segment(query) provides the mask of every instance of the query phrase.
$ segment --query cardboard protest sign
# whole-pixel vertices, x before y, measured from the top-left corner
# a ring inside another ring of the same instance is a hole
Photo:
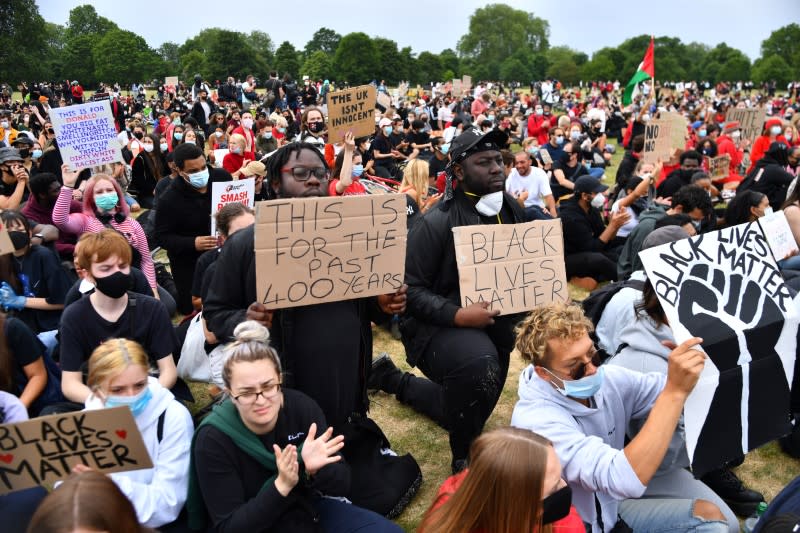
[[[467,75],[462,75],[462,80],[463,88],[468,91],[472,88],[472,80],[471,76]]]
[[[0,425],[0,494],[41,485],[48,485],[68,477],[73,466],[82,463],[103,473],[119,472],[151,468],[153,464],[129,408],[116,408],[75,412],[41,417],[18,423]]]
[[[463,93],[463,87],[462,80],[458,79],[453,79],[452,84],[452,94],[455,96],[461,96]]]
[[[376,88],[370,84],[331,93],[328,96],[328,136],[331,143],[341,142],[347,132],[352,132],[356,138],[373,134],[375,130],[375,118]]]
[[[797,304],[777,268],[764,233],[757,223],[748,223],[641,251],[640,255],[649,280],[657,294],[677,344],[695,336],[703,338],[702,348],[708,356],[699,381],[685,404],[684,415],[686,445],[694,474],[698,477],[751,450],[789,432],[790,391],[797,348],[798,319]]]
[[[645,141],[642,153],[642,161],[655,164],[659,158],[663,161],[669,160],[673,152],[672,141],[672,133],[673,121],[668,118],[661,118],[657,119],[651,119],[645,126]]]
[[[798,252],[798,247],[796,241],[783,211],[778,211],[771,214],[759,218],[758,222],[767,240],[775,260],[779,261]]]
[[[490,309],[500,309],[502,315],[529,311],[539,305],[554,301],[565,301],[569,298],[565,271],[562,229],[560,219],[516,224],[481,225],[453,227],[462,306],[466,307],[476,302],[490,302]]]
[[[255,202],[255,178],[242,179],[242,180],[212,183],[211,222],[211,235],[216,235],[216,220],[214,215],[225,205],[231,203],[241,203],[251,208],[254,208]]]
[[[376,102],[382,106],[386,109],[389,109],[392,105],[391,97],[387,93],[379,92],[376,98]]]
[[[542,161],[545,165],[551,165],[553,162],[552,158],[548,150],[544,148],[541,148],[538,152]]]
[[[10,254],[14,252],[14,247],[9,235],[7,226],[4,223],[0,222],[0,255]]]
[[[257,298],[270,309],[292,307],[393,293],[403,285],[406,247],[406,200],[403,194],[353,196],[278,200],[257,203],[255,241]]]
[[[729,154],[723,154],[723,155],[708,159],[708,174],[712,180],[716,180],[726,178],[730,172],[730,161],[731,159]]]
[[[170,77],[165,77],[164,85],[168,86],[172,86],[177,87],[179,83],[179,78],[176,76],[168,76]]]
[[[766,108],[750,108],[746,109],[730,108],[726,114],[726,123],[733,121],[739,121],[741,129],[741,139],[754,142],[757,137],[761,135],[766,117]]]
[[[116,162],[122,162],[123,158],[111,109],[110,100],[104,100],[50,109],[50,115],[62,160],[75,170]]]
[[[671,121],[670,137],[671,150],[680,149],[684,149],[686,142],[686,136],[688,124],[687,119],[680,114],[673,112],[662,113],[662,118],[666,118]]]

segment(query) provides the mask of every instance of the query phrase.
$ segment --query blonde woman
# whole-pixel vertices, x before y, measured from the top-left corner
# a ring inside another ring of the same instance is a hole
[[[432,196],[428,196],[429,180],[429,165],[426,161],[419,159],[412,159],[406,166],[403,172],[403,178],[399,192],[408,195],[417,205],[420,211],[424,213],[436,204],[441,197],[441,194],[436,194]]]
[[[222,163],[223,168],[231,174],[234,179],[241,179],[245,168],[250,161],[250,159],[245,158],[246,144],[245,136],[235,133],[230,135],[228,144],[229,148],[229,153],[224,156]]]
[[[130,409],[153,463],[153,468],[110,474],[111,478],[134,506],[139,522],[148,527],[158,528],[176,521],[186,500],[188,488],[190,448],[193,430],[193,424],[190,414],[158,380],[148,375],[148,357],[141,345],[129,339],[109,339],[96,348],[89,359],[87,384],[92,393],[85,402],[85,410],[125,406]],[[73,469],[74,473],[83,473],[91,469],[80,463]]]

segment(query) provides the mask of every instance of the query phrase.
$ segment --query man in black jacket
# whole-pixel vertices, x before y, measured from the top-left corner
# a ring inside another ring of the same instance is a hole
[[[481,432],[499,397],[505,381],[514,340],[513,328],[520,317],[516,315],[499,316],[499,310],[490,310],[488,301],[462,307],[452,228],[459,226],[525,222],[524,212],[514,198],[504,192],[505,173],[500,149],[508,137],[501,131],[493,130],[485,134],[473,127],[452,140],[450,152],[451,159],[444,199],[413,226],[408,237],[406,265],[406,282],[408,286],[408,312],[401,325],[408,362],[421,370],[430,380],[387,372],[388,379],[382,379],[384,391],[396,394],[398,399],[430,417],[449,431],[453,472],[465,468],[470,444]],[[453,191],[452,177],[458,181],[458,187]]]
[[[202,130],[206,138],[208,138],[209,118],[216,110],[216,105],[208,97],[208,93],[207,89],[203,87],[198,92],[198,99],[194,104],[190,115],[197,121],[198,125]]]
[[[787,145],[781,142],[773,142],[765,153],[764,157],[757,161],[753,169],[741,184],[738,190],[752,190],[766,195],[773,210],[778,211],[786,198],[786,192],[790,183],[795,179],[786,169],[789,163],[788,159],[789,151]]]
[[[368,404],[366,381],[372,359],[372,339],[371,322],[385,322],[391,315],[405,312],[406,287],[391,295],[324,303],[272,311],[257,301],[254,244],[254,225],[237,232],[225,242],[203,304],[203,311],[209,330],[224,343],[232,339],[235,326],[247,319],[257,320],[270,329],[270,342],[280,354],[284,375],[284,385],[305,392],[320,405],[329,424],[335,428],[343,426],[353,412],[365,416]],[[320,179],[314,173],[318,169],[329,171],[323,156],[313,145],[306,143],[292,143],[281,148],[270,158],[267,173],[270,185],[280,198],[311,197],[326,196],[328,191],[328,177]],[[298,179],[295,173],[301,168],[307,171],[304,179]]]
[[[689,150],[682,153],[679,160],[681,164],[679,168],[671,172],[657,188],[657,196],[665,198],[669,198],[681,188],[686,185],[690,185],[692,176],[700,169],[700,165],[702,161],[702,157],[696,150]]]
[[[174,162],[179,174],[170,184],[158,200],[160,208],[156,210],[155,221],[155,241],[168,252],[171,270],[178,291],[177,308],[184,315],[192,312],[191,290],[196,263],[202,253],[217,246],[217,238],[210,233],[211,194],[211,183],[233,180],[230,174],[223,169],[208,169],[202,149],[194,144],[182,144],[173,151]]]

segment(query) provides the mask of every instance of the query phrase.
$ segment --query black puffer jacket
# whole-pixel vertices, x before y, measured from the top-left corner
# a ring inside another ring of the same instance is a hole
[[[754,168],[747,176],[740,186],[738,190],[751,190],[765,194],[768,197],[770,205],[774,210],[779,210],[786,198],[786,192],[789,185],[795,177],[785,170],[786,163],[782,164],[774,155],[768,152],[763,158],[757,161]]]
[[[484,224],[474,205],[459,188],[455,190],[454,199],[446,204],[442,203],[422,217],[412,226],[407,243],[405,282],[408,286],[407,309],[401,323],[407,360],[413,366],[424,352],[431,338],[441,327],[454,327],[454,317],[461,305],[461,299],[453,233],[453,227]],[[524,214],[514,198],[505,193],[504,198],[504,209],[510,208],[516,223],[524,222]]]

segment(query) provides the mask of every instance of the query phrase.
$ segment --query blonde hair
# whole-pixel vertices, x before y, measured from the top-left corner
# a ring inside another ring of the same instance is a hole
[[[425,200],[428,195],[429,164],[425,161],[420,159],[412,159],[406,166],[403,172],[403,179],[401,185],[401,189],[409,187],[415,190],[418,196],[417,201],[419,202]]]
[[[247,141],[243,135],[236,133],[230,135],[228,141],[229,145],[233,144],[237,144],[241,147],[243,151],[247,149]]]
[[[150,366],[147,354],[140,344],[132,340],[120,338],[118,339],[109,339],[98,346],[93,352],[88,361],[88,373],[87,384],[91,390],[96,390],[102,385],[120,374],[131,366],[137,365],[148,371]]]
[[[273,364],[277,374],[281,376],[282,371],[279,355],[269,344],[269,330],[257,321],[249,320],[238,324],[233,332],[235,341],[225,347],[223,356],[225,360],[222,376],[225,386],[230,389],[233,366],[240,362],[254,362],[262,360],[268,360]]]
[[[516,337],[515,347],[526,361],[531,362],[536,365],[541,365],[547,355],[548,341],[556,339],[561,340],[576,340],[593,331],[593,324],[584,314],[582,308],[575,304],[557,302],[535,308],[515,329]]]
[[[542,499],[547,462],[551,441],[524,428],[503,427],[485,433],[476,438],[470,449],[470,468],[460,486],[448,500],[435,510],[438,501],[433,502],[418,530],[424,533],[439,533],[485,531],[496,533],[514,533],[536,531],[547,533],[553,530],[550,525],[542,527]]]

